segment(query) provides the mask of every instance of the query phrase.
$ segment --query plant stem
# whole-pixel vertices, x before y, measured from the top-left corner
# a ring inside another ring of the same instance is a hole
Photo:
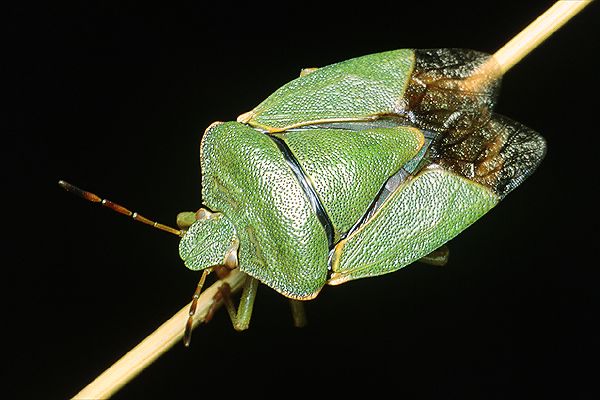
[[[590,4],[591,0],[580,1],[570,0],[558,1],[536,19],[494,54],[496,61],[500,66],[503,74],[519,62],[529,53],[580,11],[586,6]]]
[[[184,330],[189,314],[190,302],[135,347],[116,362],[76,395],[73,399],[102,399],[109,398],[176,343],[182,341]],[[246,275],[238,270],[234,270],[225,279],[218,281],[208,288],[200,295],[194,319],[194,327],[200,324],[204,319],[210,308],[219,306],[222,300],[214,298],[220,285],[226,282],[230,285],[232,293],[241,288]]]

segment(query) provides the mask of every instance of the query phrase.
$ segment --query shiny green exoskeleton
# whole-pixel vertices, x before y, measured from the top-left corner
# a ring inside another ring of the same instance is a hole
[[[240,116],[236,122],[215,123],[206,130],[201,145],[201,162],[203,207],[197,214],[180,243],[180,255],[189,269],[202,270],[223,264],[248,274],[250,281],[263,283],[292,300],[314,299],[325,284],[333,285],[356,279],[390,273],[430,255],[496,205],[509,192],[533,172],[545,154],[545,142],[537,133],[492,111],[500,82],[488,55],[470,50],[450,49],[417,50],[403,49],[355,58],[321,68],[303,70],[301,76],[280,88],[253,110]]]

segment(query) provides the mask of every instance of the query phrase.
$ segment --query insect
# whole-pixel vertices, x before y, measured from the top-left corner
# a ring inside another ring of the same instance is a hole
[[[182,236],[178,252],[187,268],[203,272],[193,299],[197,299],[209,272],[239,269],[246,277],[237,311],[225,292],[225,303],[236,330],[248,329],[258,283],[265,284],[291,300],[293,313],[301,314],[301,301],[314,299],[325,285],[336,285],[357,279],[391,273],[416,261],[443,265],[449,256],[446,243],[486,213],[535,170],[545,155],[545,140],[529,128],[493,112],[499,87],[499,75],[490,56],[473,50],[455,49],[401,49],[354,58],[324,67],[304,69],[298,78],[284,85],[256,107],[231,122],[215,122],[205,131],[200,148],[202,179],[202,207],[196,212],[181,213],[178,217],[179,230],[155,223],[126,209],[62,182],[63,187],[156,227]],[[184,340],[189,343],[191,316]]]

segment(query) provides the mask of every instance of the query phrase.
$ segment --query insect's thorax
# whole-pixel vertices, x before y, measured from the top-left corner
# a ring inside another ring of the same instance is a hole
[[[201,146],[202,194],[204,206],[225,215],[233,224],[240,242],[239,253],[240,270],[248,273],[286,296],[304,299],[316,295],[326,281],[329,246],[327,235],[306,191],[276,143],[266,134],[236,121],[213,125],[205,134]]]

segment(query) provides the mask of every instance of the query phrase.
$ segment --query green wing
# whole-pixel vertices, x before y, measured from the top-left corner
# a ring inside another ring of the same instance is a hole
[[[320,68],[309,74],[293,80],[276,91],[249,113],[243,115],[238,121],[271,131],[283,131],[290,127],[294,127],[334,121],[364,120],[377,115],[394,113],[405,91],[414,63],[414,51],[407,49],[403,49],[358,57]]]
[[[335,247],[331,260],[332,274],[328,284],[339,284],[350,280],[393,272],[421,258],[456,236],[488,211],[536,169],[545,154],[545,142],[540,135],[518,123],[501,116],[495,115],[479,127],[461,135],[462,140],[454,142],[440,139],[431,145],[424,168],[404,180],[371,214],[370,218],[360,225]]]
[[[424,130],[444,131],[449,124],[463,123],[492,108],[497,96],[499,81],[493,61],[488,54],[466,49],[430,49],[422,50],[402,49],[358,57],[317,69],[284,85],[251,111],[240,116],[238,121],[272,132],[284,131],[290,128],[309,125],[335,124],[362,121],[370,122],[384,120],[394,125],[412,125]],[[490,67],[481,72],[480,67],[485,64]]]

